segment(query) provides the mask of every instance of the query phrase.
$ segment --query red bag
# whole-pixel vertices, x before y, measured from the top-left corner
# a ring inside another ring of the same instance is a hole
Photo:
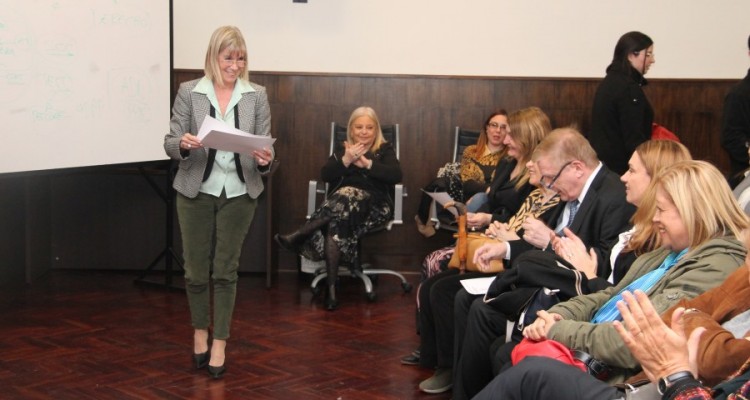
[[[523,359],[528,356],[536,356],[552,358],[564,363],[574,366],[580,369],[584,372],[588,372],[587,366],[581,361],[575,358],[571,350],[559,342],[552,340],[533,341],[525,337],[520,343],[516,345],[511,354],[512,365],[516,365]]]
[[[670,140],[680,142],[679,137],[674,133],[663,126],[656,123],[652,123],[652,131],[651,140]]]

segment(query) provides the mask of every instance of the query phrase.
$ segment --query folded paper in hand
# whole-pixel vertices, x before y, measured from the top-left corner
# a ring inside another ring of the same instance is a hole
[[[222,121],[218,120],[207,115],[202,124],[198,136],[204,146],[211,148],[243,154],[252,154],[253,151],[271,147],[276,140],[269,136],[265,136],[253,135],[230,126]]]
[[[429,192],[422,190],[423,192],[427,194],[442,206],[443,205],[448,202],[454,202],[453,198],[446,192]],[[457,211],[453,208],[448,208],[446,209],[455,216],[457,215]]]

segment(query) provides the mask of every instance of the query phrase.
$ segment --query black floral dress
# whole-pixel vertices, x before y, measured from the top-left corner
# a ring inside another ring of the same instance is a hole
[[[371,169],[360,168],[352,164],[346,168],[342,162],[343,150],[332,155],[321,171],[322,180],[328,183],[330,188],[327,198],[319,209],[315,211],[311,217],[311,221],[328,217],[330,221],[325,228],[335,240],[341,252],[341,262],[349,263],[357,256],[357,245],[359,238],[369,231],[386,223],[393,217],[393,186],[402,180],[402,173],[393,146],[385,142],[376,152],[368,151],[365,156],[373,161]],[[324,260],[324,231],[318,230],[302,244],[299,253],[306,258],[316,261]]]

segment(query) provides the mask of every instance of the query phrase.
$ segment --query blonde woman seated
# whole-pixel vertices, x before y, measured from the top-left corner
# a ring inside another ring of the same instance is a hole
[[[552,246],[557,256],[585,274],[586,278],[583,285],[584,293],[592,293],[619,283],[638,256],[653,250],[655,245],[655,233],[652,227],[651,214],[655,204],[644,201],[644,196],[653,178],[665,168],[677,162],[692,159],[689,150],[677,141],[646,141],[638,146],[628,162],[628,169],[621,179],[624,184],[627,202],[638,207],[631,220],[633,225],[619,235],[618,241],[612,246],[605,263],[600,264],[593,248],[587,248],[583,241],[568,228],[564,228],[565,237],[553,236]],[[456,302],[456,313],[468,315],[464,324],[457,323],[456,337],[464,338],[458,347],[460,351],[456,358],[453,393],[456,400],[472,397],[485,386],[510,358],[510,353],[520,339],[516,328],[512,339],[506,343],[505,335],[507,318],[492,305],[484,302],[482,298],[461,291]],[[580,276],[571,271],[569,278],[571,286],[581,281]],[[499,233],[508,236],[507,240],[515,240],[508,232],[503,230]],[[557,261],[553,255],[550,259],[552,266]],[[562,289],[561,286],[549,289]],[[569,292],[564,290],[559,293]]]
[[[331,155],[321,171],[322,180],[328,183],[330,188],[327,199],[306,224],[293,233],[275,236],[276,241],[286,249],[314,260],[325,260],[327,273],[327,292],[324,306],[330,311],[338,307],[335,288],[340,262],[349,262],[356,256],[358,239],[370,230],[384,224],[392,217],[394,201],[392,197],[394,186],[402,180],[402,172],[393,146],[384,139],[378,117],[371,107],[358,107],[352,114],[348,122],[347,137],[344,148]]]
[[[569,348],[585,352],[609,367],[608,383],[618,383],[636,374],[641,368],[616,331],[613,322],[623,320],[616,305],[622,298],[622,292],[640,290],[647,294],[657,313],[662,313],[682,299],[694,298],[705,291],[719,285],[743,263],[747,251],[737,239],[749,225],[747,217],[737,204],[722,174],[712,165],[703,161],[683,161],[669,167],[656,177],[646,196],[653,196],[656,206],[652,215],[653,226],[657,233],[658,248],[637,258],[630,270],[618,285],[589,295],[578,296],[554,306],[547,311],[539,311],[537,320],[524,329],[524,337],[537,341],[553,339]],[[530,385],[535,379],[536,374],[554,374],[547,368],[523,369],[520,365],[512,367],[497,377],[474,398],[479,399],[534,399],[551,397],[539,392],[554,389],[551,385]],[[582,392],[557,389],[554,398],[582,398]],[[476,254],[479,259],[487,259],[488,253]]]

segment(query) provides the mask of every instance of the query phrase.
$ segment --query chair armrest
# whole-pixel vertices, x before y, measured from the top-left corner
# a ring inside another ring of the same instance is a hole
[[[403,199],[408,195],[405,187],[401,184],[396,184],[394,194],[394,206],[393,221],[389,225],[389,229],[391,224],[403,224]]]
[[[317,190],[318,182],[311,179],[308,183],[307,209],[306,218],[308,221],[315,210],[317,196]]]

